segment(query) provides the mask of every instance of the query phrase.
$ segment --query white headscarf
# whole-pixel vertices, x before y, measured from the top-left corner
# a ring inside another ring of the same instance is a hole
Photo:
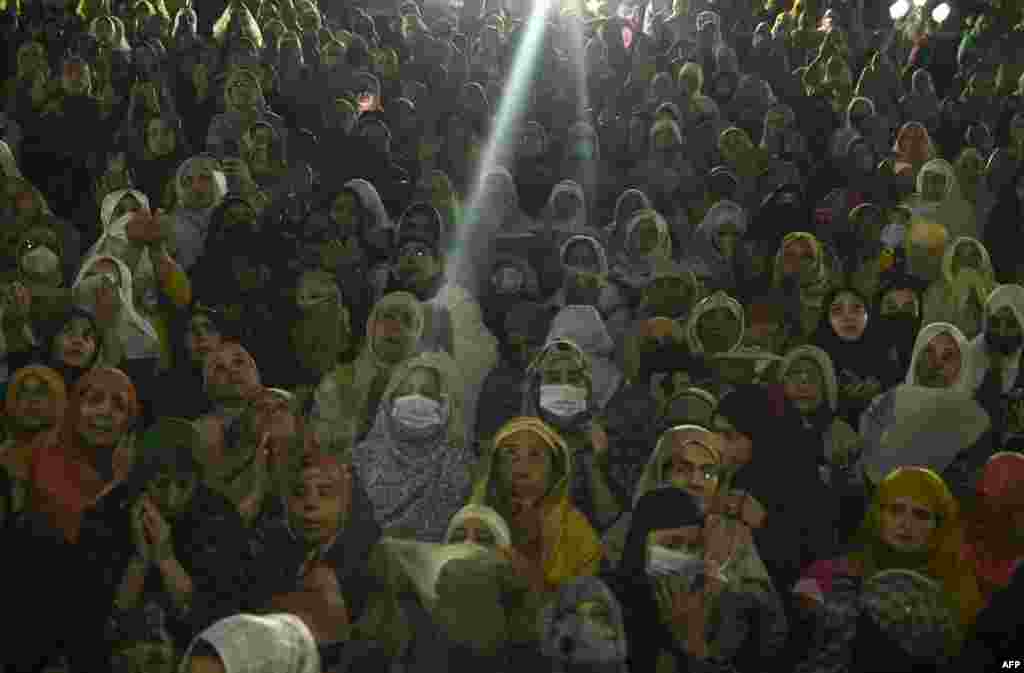
[[[76,289],[93,266],[101,261],[109,261],[117,266],[120,279],[118,292],[121,303],[121,322],[119,331],[125,350],[125,354],[128,359],[136,359],[158,355],[160,339],[152,324],[138,313],[134,305],[132,278],[132,273],[126,264],[118,258],[108,255],[97,255],[86,260],[76,276],[72,288]]]
[[[133,213],[127,213],[113,221],[113,213],[124,197],[131,196],[139,202],[142,211],[148,214],[152,213],[148,197],[143,193],[134,189],[128,188],[114,191],[108,194],[103,200],[100,211],[102,230],[101,236],[97,241],[86,253],[85,259],[104,254],[113,254],[108,245],[111,238],[128,243],[126,227]],[[152,262],[148,254],[140,256],[135,272],[135,277],[153,277],[155,274]]]
[[[197,643],[202,640],[212,646],[219,656],[226,673],[321,673],[321,663],[316,641],[311,631],[299,617],[288,614],[273,614],[261,616],[242,614],[225,618],[215,623],[196,637],[188,647],[178,673],[188,673],[191,654]]]
[[[916,375],[916,368],[919,356],[931,341],[936,337],[943,334],[947,334],[953,338],[960,350],[961,358],[961,370],[957,380],[948,389],[959,392],[970,392],[974,377],[970,374],[971,364],[968,346],[968,341],[962,332],[954,325],[942,322],[936,322],[928,325],[920,330],[914,344],[912,357],[905,380],[905,384],[918,386]]]

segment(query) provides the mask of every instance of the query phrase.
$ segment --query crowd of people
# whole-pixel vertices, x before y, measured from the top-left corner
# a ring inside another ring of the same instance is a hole
[[[0,0],[4,76],[0,120],[0,398],[0,524],[9,612],[1,664],[9,673],[411,673],[443,670],[667,673],[906,673],[989,670],[1020,655],[1024,532],[1024,20],[1013,2],[957,8],[955,29],[934,22],[929,1],[889,15],[858,2],[688,0],[632,6],[602,0],[514,6],[491,0],[362,4],[331,0]]]

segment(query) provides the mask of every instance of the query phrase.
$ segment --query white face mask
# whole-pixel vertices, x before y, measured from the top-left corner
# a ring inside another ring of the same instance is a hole
[[[47,246],[38,246],[33,248],[23,255],[21,259],[21,266],[24,271],[37,275],[49,275],[58,269],[60,260],[56,253]]]
[[[397,397],[393,402],[392,417],[399,426],[407,433],[419,436],[429,436],[439,428],[445,421],[442,406],[440,402],[418,394]]]
[[[540,398],[539,403],[541,408],[551,414],[560,418],[570,418],[586,411],[588,406],[587,393],[586,389],[577,386],[554,384],[540,386]]]
[[[659,545],[652,545],[648,547],[647,574],[652,577],[678,577],[690,584],[700,573],[704,572],[705,566],[703,556],[686,550],[672,549]]]

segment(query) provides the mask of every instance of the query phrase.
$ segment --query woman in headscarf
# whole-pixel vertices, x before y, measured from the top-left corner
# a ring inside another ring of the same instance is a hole
[[[748,227],[746,214],[737,203],[725,200],[713,205],[698,227],[694,242],[684,263],[689,267],[703,287],[710,291],[721,290],[735,295],[743,293],[752,273],[746,253],[744,242]]]
[[[797,338],[807,339],[817,327],[824,309],[823,302],[832,282],[823,246],[813,234],[803,232],[791,232],[784,237],[775,258],[772,274],[772,288],[777,292],[781,292],[787,309],[787,319],[793,327]]]
[[[212,607],[216,604],[238,559],[218,553],[218,540],[213,536],[218,520],[231,512],[231,504],[204,483],[201,469],[194,456],[200,440],[195,429],[178,420],[160,423],[139,440],[138,452],[125,479],[104,494],[84,512],[78,546],[83,556],[83,586],[87,590],[75,610],[84,628],[79,632],[73,657],[77,666],[102,668],[109,665],[111,638],[128,623],[132,612],[152,603],[160,606],[169,617],[167,626],[179,649],[185,647],[197,631],[208,625]],[[202,528],[196,524],[205,518]]]
[[[882,278],[882,285],[874,301],[875,313],[872,323],[872,338],[878,350],[880,378],[884,388],[888,389],[902,381],[909,367],[917,334],[921,326],[921,311],[923,304],[923,289],[921,283],[907,275],[894,272]]]
[[[578,235],[597,234],[597,229],[589,225],[587,202],[583,188],[573,180],[563,180],[553,188],[541,217],[541,227],[548,231],[555,241],[559,244],[571,236]]]
[[[67,417],[58,444],[38,448],[33,454],[30,470],[30,508],[39,513],[47,524],[73,544],[78,538],[83,512],[113,485],[124,479],[130,468],[134,442],[131,431],[139,415],[139,401],[134,387],[128,376],[118,369],[102,367],[90,371],[77,382],[70,392]]]
[[[838,287],[830,292],[825,299],[825,311],[810,342],[825,352],[833,365],[837,396],[837,406],[833,411],[853,426],[857,423],[861,414],[871,400],[882,391],[882,375],[886,366],[880,344],[874,337],[873,321],[869,326],[871,307],[870,300],[854,288]]]
[[[987,603],[993,594],[1007,586],[1024,555],[1024,542],[1021,538],[1018,522],[1024,509],[1024,456],[1015,452],[999,452],[989,458],[977,483],[973,500],[966,507],[966,538],[963,554],[975,568],[982,595]]]
[[[213,213],[228,192],[226,178],[218,162],[210,157],[197,155],[181,163],[175,175],[176,205],[170,216],[174,219],[172,254],[186,271],[190,271],[204,251]]]
[[[172,326],[171,339],[174,366],[162,375],[159,388],[160,392],[154,401],[153,413],[157,417],[167,416],[194,419],[210,411],[208,399],[204,392],[205,384],[203,374],[207,356],[217,350],[226,338],[232,336],[222,308],[210,306],[197,299],[187,310],[180,312]]]
[[[914,121],[908,121],[899,129],[893,149],[896,154],[895,171],[897,175],[901,175],[916,179],[917,174],[926,163],[936,157],[936,152],[928,131],[921,123]]]
[[[966,392],[971,391],[974,381],[971,371],[969,343],[963,333],[956,327],[948,323],[928,323],[916,336],[912,358],[904,382],[909,385],[915,385],[934,388],[946,388]]]
[[[14,517],[24,509],[33,455],[39,446],[52,445],[58,442],[63,425],[67,403],[67,387],[56,371],[39,365],[29,365],[15,371],[9,384],[5,402],[6,425],[9,436],[0,447],[0,469],[11,479],[12,488],[6,516]]]
[[[465,426],[462,417],[461,380],[451,359],[443,353],[423,353],[401,364],[392,372],[388,386],[381,398],[374,425],[366,439],[353,448],[353,463],[374,505],[377,521],[395,537],[408,537],[429,542],[441,541],[451,517],[470,495],[473,454],[465,436]]]
[[[604,246],[595,236],[575,235],[566,239],[559,249],[559,260],[564,276],[563,285],[550,300],[548,304],[561,308],[570,303],[570,295],[578,284],[578,275],[598,276],[600,280],[600,288],[595,305],[604,317],[612,318],[625,302],[618,287],[614,284],[607,282],[610,270],[608,259]]]
[[[551,671],[584,671],[588,673],[627,673],[627,646],[623,610],[606,583],[595,577],[577,579],[562,586],[554,603],[545,610],[541,619],[541,650],[552,666]]]
[[[49,322],[41,332],[41,346],[38,358],[59,373],[68,387],[73,387],[81,377],[99,362],[103,351],[102,332],[93,314],[78,308],[71,308],[68,312]]]
[[[697,304],[686,322],[686,337],[690,352],[695,355],[702,355],[707,358],[720,354],[732,352],[739,348],[743,340],[745,316],[741,305],[734,299],[722,291],[717,291]]]
[[[644,192],[638,189],[631,188],[625,190],[616,198],[612,221],[605,227],[603,239],[607,242],[608,251],[613,258],[617,258],[625,246],[626,230],[629,222],[635,214],[642,210],[648,210],[653,208],[651,201]]]
[[[839,386],[833,364],[827,353],[815,346],[803,345],[790,350],[779,367],[778,374],[786,397],[798,411],[803,420],[804,429],[812,435],[819,447],[817,458],[818,467],[823,483],[837,488],[844,475],[858,458],[859,439],[850,424],[837,415],[839,407]]]
[[[508,555],[516,572],[529,581],[533,590],[548,596],[568,580],[597,574],[603,552],[596,533],[587,520],[574,505],[570,492],[573,457],[570,449],[555,430],[536,417],[517,417],[507,422],[494,437],[494,449],[486,454],[480,478],[474,487],[473,502],[491,506],[506,519],[512,534],[512,548]]]
[[[1008,184],[1000,190],[995,204],[989,216],[987,225],[984,229],[985,235],[985,246],[992,256],[992,262],[999,280],[1004,283],[1019,282],[1024,276],[1024,268],[1014,251],[1018,249],[1024,237],[1024,229],[1020,224],[1024,219],[1024,164],[1022,164]]]
[[[824,606],[842,599],[836,592],[859,591],[864,583],[882,571],[897,569],[917,571],[940,584],[954,620],[952,638],[959,642],[983,605],[973,564],[965,563],[961,555],[964,533],[959,506],[942,478],[929,469],[918,467],[900,467],[890,472],[879,484],[858,535],[858,548],[844,557],[819,561],[806,569],[793,592],[812,606]],[[816,649],[811,657],[830,656]],[[949,642],[942,645],[952,647],[955,643]]]
[[[981,331],[985,303],[996,284],[988,252],[978,240],[968,237],[958,237],[946,249],[942,263],[942,278],[931,285],[925,293],[922,310],[923,323],[949,322],[956,325],[968,340],[975,337]]]
[[[754,145],[746,131],[734,126],[724,130],[719,137],[718,144],[719,153],[725,163],[739,179],[739,185],[735,200],[746,207],[750,211],[755,211],[760,205],[759,182],[769,169],[769,157],[764,151]]]
[[[902,110],[902,117],[905,122],[916,122],[932,133],[938,130],[942,114],[942,103],[937,95],[934,82],[931,73],[922,67],[913,72],[910,91],[906,94],[900,102]]]
[[[637,501],[622,560],[612,584],[625,610],[630,670],[647,671],[675,670],[732,671],[757,670],[778,655],[785,638],[785,621],[778,598],[761,563],[739,548],[726,565],[711,552],[711,541],[704,515],[692,495],[674,486],[653,489]]]
[[[620,285],[631,305],[636,305],[644,288],[650,283],[658,263],[673,260],[673,246],[668,224],[664,217],[654,210],[645,209],[637,212],[628,222],[623,233],[623,249],[614,263],[611,272],[611,280]]]
[[[951,237],[955,239],[961,236],[978,237],[981,228],[969,203],[963,198],[955,171],[952,165],[944,159],[931,159],[919,169],[916,179],[916,192],[906,203],[916,215],[926,218],[944,226]]]
[[[832,521],[827,519],[833,510],[829,494],[822,485],[817,468],[818,448],[812,445],[801,431],[795,410],[789,405],[780,389],[745,384],[721,397],[711,428],[723,436],[723,455],[728,487],[748,493],[762,505],[767,516],[764,526],[753,531],[758,550],[775,585],[784,595],[798,579],[800,571],[810,562],[832,552]],[[786,437],[785,461],[773,454],[774,438]]]
[[[176,117],[168,116],[154,116],[146,121],[143,129],[142,148],[130,160],[133,174],[141,191],[151,197],[152,202],[159,206],[168,207],[170,183],[180,163],[191,156],[180,120]]]
[[[284,613],[276,613],[260,616],[246,614],[227,617],[210,626],[196,637],[184,653],[181,670],[190,673],[268,666],[282,673],[316,673],[322,670],[316,637],[310,627],[310,618]]]
[[[367,322],[366,337],[362,350],[353,362],[340,364],[323,378],[314,394],[314,408],[311,416],[314,422],[325,425],[329,440],[339,451],[351,448],[369,432],[378,414],[378,408],[395,367],[416,353],[422,337],[425,323],[424,307],[413,295],[406,293],[391,293],[380,300],[374,307]]]
[[[563,308],[554,317],[547,338],[548,343],[558,340],[571,341],[586,355],[589,363],[589,376],[592,387],[593,411],[599,413],[618,390],[622,382],[622,373],[614,359],[616,345],[611,337],[599,311],[594,306],[570,305]]]
[[[985,168],[985,161],[978,149],[971,147],[965,147],[960,153],[954,163],[954,168],[962,197],[972,209],[978,233],[983,235],[985,225],[988,221],[995,204],[995,196],[990,187]]]
[[[524,383],[522,397],[522,414],[540,418],[558,432],[563,441],[569,446],[575,459],[572,473],[567,476],[573,503],[598,531],[608,527],[621,512],[621,505],[609,486],[607,474],[608,442],[602,426],[595,418],[604,406],[598,395],[617,388],[622,375],[612,368],[605,371],[592,369],[592,359],[574,341],[554,337],[549,333],[548,341],[531,363]]]
[[[152,399],[151,392],[163,346],[159,334],[150,320],[140,314],[135,307],[132,275],[127,265],[117,257],[101,255],[92,258],[80,269],[73,286],[76,305],[93,313],[103,333],[103,353],[101,359],[104,365],[123,368],[142,392],[141,400]]]

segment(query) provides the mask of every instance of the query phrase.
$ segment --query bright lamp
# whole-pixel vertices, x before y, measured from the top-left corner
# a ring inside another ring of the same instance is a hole
[[[951,12],[950,4],[943,2],[934,8],[932,15],[933,20],[937,23],[943,23],[949,16]]]
[[[890,17],[896,22],[906,16],[910,9],[910,6],[907,0],[897,0],[889,8]]]

